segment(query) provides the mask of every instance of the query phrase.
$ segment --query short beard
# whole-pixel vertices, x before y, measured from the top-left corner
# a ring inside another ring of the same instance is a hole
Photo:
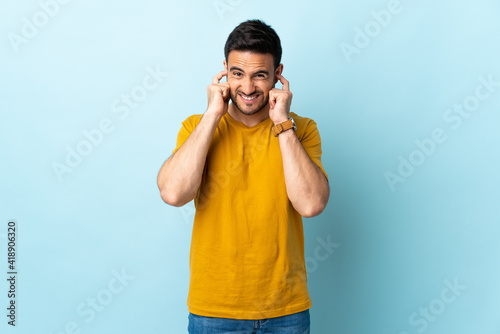
[[[266,102],[259,108],[248,112],[243,110],[239,105],[238,102],[238,94],[236,94],[236,95],[233,99],[233,96],[231,96],[231,100],[238,110],[240,112],[243,114],[248,116],[256,114],[263,110],[268,104],[269,103],[268,99],[264,101]]]

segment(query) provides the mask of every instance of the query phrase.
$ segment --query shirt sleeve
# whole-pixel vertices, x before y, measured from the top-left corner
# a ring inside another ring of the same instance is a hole
[[[202,115],[192,115],[182,122],[182,124],[177,136],[177,140],[176,147],[172,152],[173,155],[184,143],[198,124],[200,122],[201,118]]]
[[[315,121],[310,118],[306,123],[304,132],[300,135],[299,139],[306,152],[310,158],[323,173],[328,181],[328,176],[326,172],[323,167],[321,160],[322,153],[321,142],[320,134]]]

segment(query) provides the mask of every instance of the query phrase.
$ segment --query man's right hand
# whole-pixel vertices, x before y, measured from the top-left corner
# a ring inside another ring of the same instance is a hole
[[[227,75],[227,71],[223,70],[214,77],[211,85],[207,87],[208,97],[208,107],[206,111],[198,124],[180,147],[162,166],[158,174],[157,183],[163,200],[167,203],[174,206],[182,206],[195,198],[201,183],[208,150],[216,129],[221,118],[228,110],[228,104],[230,97],[230,87],[228,82],[220,83],[220,80]]]
[[[215,113],[217,115],[223,116],[227,112],[228,108],[228,104],[230,96],[230,87],[228,82],[224,82],[220,83],[220,81],[223,77],[227,75],[227,71],[225,70],[218,73],[213,79],[212,84],[207,87],[208,103],[207,112]]]

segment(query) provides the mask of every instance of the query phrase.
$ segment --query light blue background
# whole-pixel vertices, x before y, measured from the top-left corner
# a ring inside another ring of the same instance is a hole
[[[402,0],[386,26],[372,32],[369,44],[347,58],[341,48],[343,42],[355,46],[356,29],[377,28],[371,11],[385,10],[392,1],[247,1],[243,0],[197,1],[72,1],[60,5],[37,34],[16,48],[10,40],[14,34],[21,36],[25,17],[31,21],[43,9],[38,1],[1,1],[0,18],[0,155],[0,240],[2,271],[6,275],[6,225],[10,218],[18,221],[18,304],[16,329],[6,324],[7,286],[5,278],[0,285],[1,333],[61,333],[73,321],[82,333],[187,333],[188,260],[193,216],[193,204],[178,209],[162,203],[156,184],[157,171],[173,149],[180,124],[188,115],[205,112],[206,87],[222,68],[224,42],[232,29],[247,18],[260,18],[274,27],[282,39],[284,72],[294,95],[292,110],[317,121],[323,141],[323,162],[332,183],[328,208],[318,217],[304,220],[313,334],[500,333],[500,245],[497,238],[500,232],[500,149],[500,86],[496,88],[456,130],[443,117],[449,109],[474,94],[482,76],[500,82],[500,2],[492,0],[472,1],[424,1]],[[51,164],[66,161],[67,146],[74,150],[85,137],[81,131],[97,128],[103,119],[109,119],[114,129],[60,182]],[[391,189],[383,174],[398,173],[399,156],[407,159],[437,127],[447,136],[411,174]],[[125,118],[113,111],[112,103],[141,84],[148,67],[169,73]],[[92,320],[76,312],[78,307],[95,297],[113,297]],[[448,304],[441,301],[446,280],[459,283],[465,289]],[[118,293],[109,294],[109,283],[115,284],[113,270],[132,276]],[[433,307],[432,322],[418,313]],[[330,254],[322,246],[328,239],[336,245]]]

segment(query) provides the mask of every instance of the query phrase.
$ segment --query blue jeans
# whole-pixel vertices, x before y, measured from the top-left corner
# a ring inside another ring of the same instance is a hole
[[[308,310],[284,316],[259,320],[230,319],[228,318],[208,317],[196,315],[189,312],[189,321],[188,330],[189,334],[224,334],[228,333],[249,334],[310,334],[310,317],[309,310]]]

